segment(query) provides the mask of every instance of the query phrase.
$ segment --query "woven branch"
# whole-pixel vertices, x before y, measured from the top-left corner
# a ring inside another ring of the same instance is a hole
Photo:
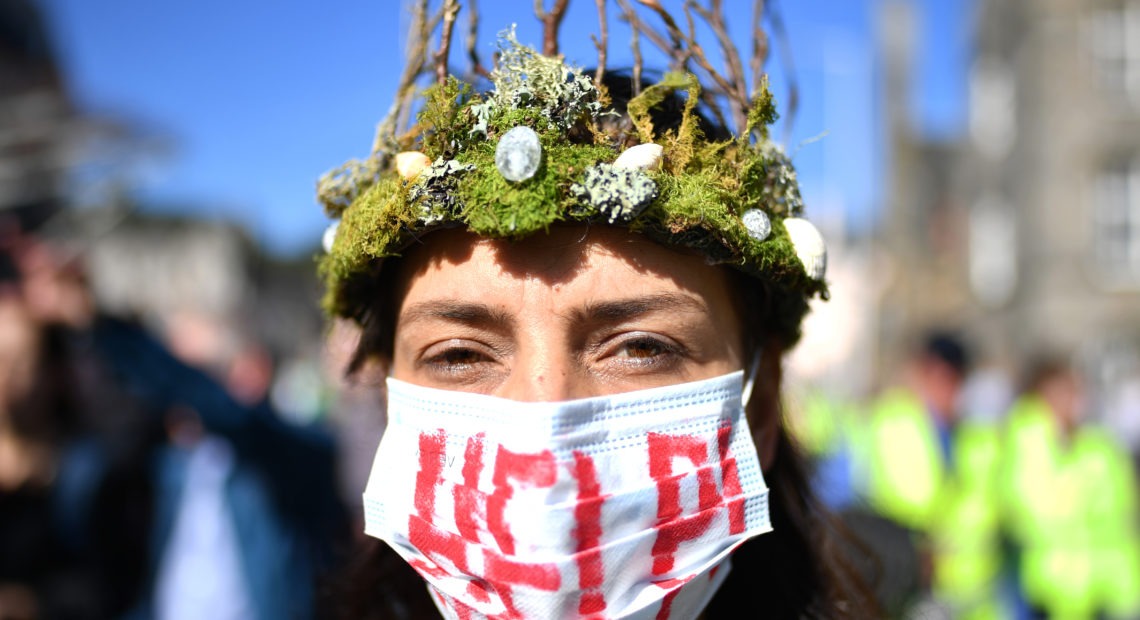
[[[406,52],[407,60],[397,86],[395,99],[387,114],[378,126],[372,149],[373,155],[393,149],[396,135],[401,126],[401,120],[405,115],[405,108],[408,104],[410,94],[414,93],[415,82],[423,70],[427,52],[427,40],[431,30],[428,16],[428,0],[418,0],[413,7],[412,18]]]
[[[768,39],[762,27],[762,22],[765,9],[765,0],[755,0],[753,7],[752,32],[752,54],[751,61],[753,97],[757,93],[760,86],[763,74],[763,68],[766,63],[768,51]]]
[[[726,70],[728,75],[726,81],[734,87],[733,91],[727,93],[734,103],[734,111],[737,116],[738,128],[745,117],[750,102],[747,92],[746,80],[739,53],[729,34],[724,17],[723,5],[721,0],[710,0],[710,8],[705,8],[694,0],[687,0],[687,6],[691,5],[693,10],[706,22],[717,38],[725,60]]]
[[[477,0],[468,0],[468,29],[466,39],[466,49],[468,58],[471,65],[471,70],[474,75],[484,77],[489,77],[489,72],[483,65],[476,49],[478,36],[479,15],[477,5]]]
[[[769,18],[788,77],[790,91],[785,119],[790,120],[798,108],[798,86],[783,24],[773,2],[753,0],[751,58],[748,64],[751,75],[747,75],[741,55],[729,35],[723,0],[683,0],[685,30],[659,0],[616,0],[621,18],[630,27],[630,45],[633,53],[632,90],[635,96],[641,92],[644,67],[641,46],[642,36],[669,58],[670,70],[699,72],[709,82],[701,96],[706,108],[724,126],[726,113],[737,130],[746,125],[752,97],[761,82],[769,48],[769,39],[762,26],[765,18]],[[413,0],[412,21],[406,54],[407,62],[398,84],[395,101],[378,127],[373,153],[396,146],[401,130],[409,129],[417,82],[424,73],[433,73],[436,82],[446,81],[455,22],[463,0],[442,0],[442,6],[434,13],[429,10],[433,0]],[[559,32],[570,0],[533,0],[535,16],[543,23],[543,55],[556,56],[559,49]],[[467,0],[466,54],[474,75],[487,77],[491,74],[483,65],[476,50],[479,20],[477,0]],[[593,80],[601,85],[607,66],[609,31],[605,0],[596,0],[600,32],[590,36],[599,56]],[[699,18],[714,35],[724,59],[724,68],[714,67],[698,40],[694,15]],[[634,2],[661,19],[657,26],[652,25],[634,7]],[[429,39],[442,24],[439,43],[434,53],[428,51]],[[544,5],[551,1],[549,12]]]
[[[550,12],[546,12],[543,7],[543,0],[535,0],[535,14],[543,24],[543,55],[553,57],[558,55],[558,33],[570,0],[556,0]]]
[[[788,102],[784,116],[784,129],[786,137],[790,137],[792,124],[798,110],[799,100],[799,86],[789,39],[783,21],[782,16],[778,10],[775,1],[769,7],[769,18],[779,49],[779,53],[784,69],[789,91]]]
[[[440,44],[435,56],[436,81],[441,84],[446,82],[448,74],[448,64],[454,23],[460,8],[459,0],[445,0],[442,10],[443,26],[440,38]]]
[[[592,37],[598,52],[598,61],[594,79],[595,85],[599,88],[602,84],[606,67],[608,47],[608,28],[606,12],[606,0],[596,0],[597,9],[599,21],[600,39]]]

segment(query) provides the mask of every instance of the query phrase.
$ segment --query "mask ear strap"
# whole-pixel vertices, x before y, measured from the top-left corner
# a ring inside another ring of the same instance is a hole
[[[755,382],[756,377],[758,373],[762,353],[762,349],[758,347],[754,353],[753,357],[750,364],[746,370],[746,376],[742,391],[742,406],[746,407],[750,402]]]

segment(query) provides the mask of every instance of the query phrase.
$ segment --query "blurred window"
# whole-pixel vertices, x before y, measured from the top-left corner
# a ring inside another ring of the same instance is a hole
[[[1093,251],[1100,271],[1111,283],[1120,284],[1140,285],[1140,155],[1117,160],[1102,168],[1095,179],[1093,189],[1094,211],[1094,238]]]
[[[1122,0],[1094,10],[1091,15],[1088,44],[1101,83],[1109,90],[1119,94],[1136,104],[1140,104],[1140,0]]]
[[[982,57],[975,62],[970,72],[970,89],[969,122],[971,138],[979,152],[993,161],[1000,161],[1009,155],[1016,138],[1016,87],[1014,74],[1006,63],[995,57]]]

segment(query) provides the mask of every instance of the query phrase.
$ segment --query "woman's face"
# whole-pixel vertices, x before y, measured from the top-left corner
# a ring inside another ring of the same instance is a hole
[[[613,227],[564,226],[517,242],[491,240],[458,230],[435,232],[404,255],[397,290],[399,302],[391,372],[395,378],[429,387],[482,393],[522,401],[557,401],[623,392],[709,378],[742,368],[742,324],[724,268],[707,265],[702,257],[678,253],[633,233]]]

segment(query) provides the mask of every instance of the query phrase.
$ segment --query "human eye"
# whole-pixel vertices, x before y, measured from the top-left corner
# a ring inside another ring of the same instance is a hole
[[[678,363],[683,356],[684,350],[679,344],[672,340],[663,336],[643,333],[631,333],[612,339],[604,355],[614,363],[642,368],[654,367],[659,368],[669,367]]]
[[[419,365],[428,372],[441,376],[454,376],[459,377],[472,374],[494,362],[494,354],[488,347],[476,342],[456,339],[452,339],[434,344],[425,349],[421,356]]]

